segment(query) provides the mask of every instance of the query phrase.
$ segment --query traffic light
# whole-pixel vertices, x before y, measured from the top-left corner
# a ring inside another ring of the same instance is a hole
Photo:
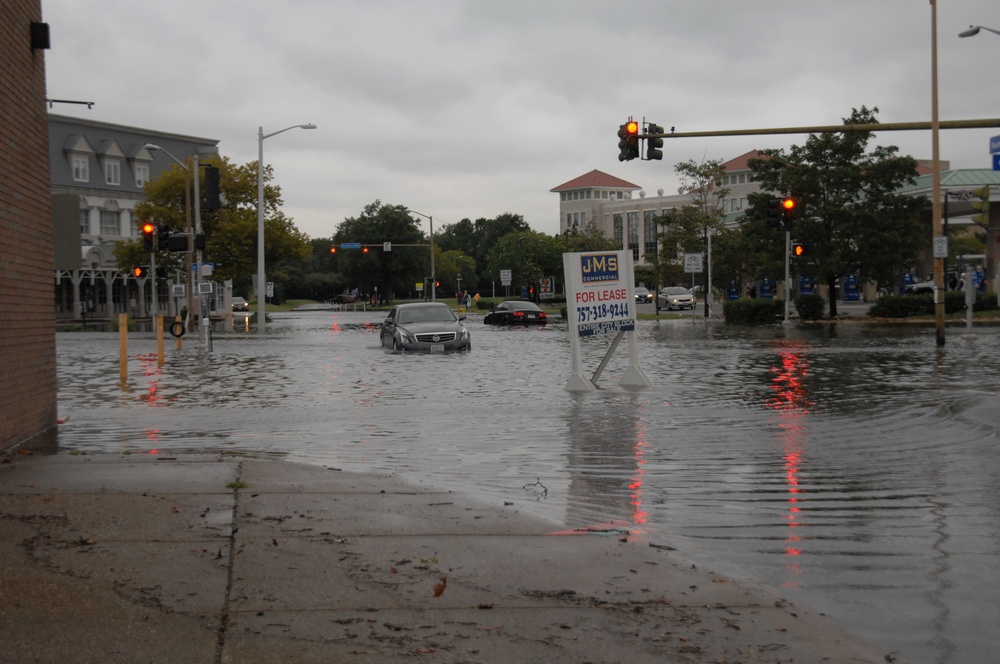
[[[786,230],[791,230],[794,222],[797,204],[797,202],[792,198],[788,197],[780,200],[780,202],[784,226]]]
[[[132,271],[132,275],[137,279],[146,277],[148,273],[148,268],[144,266],[135,266]]]
[[[157,226],[150,222],[145,222],[142,226],[143,247],[145,251],[152,253],[154,250],[154,239],[157,235]]]
[[[971,217],[972,221],[986,228],[989,224],[990,190],[988,185],[970,191],[979,200],[970,202],[971,207],[978,212]]]
[[[330,247],[330,252],[333,256],[334,255],[337,253],[337,247],[338,246],[334,245]]]
[[[363,254],[367,254],[369,252],[369,248],[366,246],[365,245],[362,249]]]
[[[662,160],[663,156],[662,148],[663,146],[663,139],[658,137],[653,138],[647,138],[646,160]],[[664,132],[663,127],[649,122],[646,134],[661,134]]]
[[[156,225],[157,231],[157,248],[161,250],[167,246],[170,238],[170,228],[166,224]]]
[[[781,199],[772,198],[768,200],[766,213],[767,223],[768,227],[778,228],[782,228],[782,221],[783,211]]]
[[[630,119],[628,122],[620,126],[618,134],[619,138],[619,148],[620,152],[619,157],[620,162],[634,159],[639,157],[638,137],[639,127],[638,123]]]
[[[800,242],[796,242],[792,244],[791,251],[792,256],[797,257],[801,257],[805,256],[809,254],[808,246],[805,244]]]
[[[221,205],[220,170],[216,167],[212,166],[207,166],[205,170],[205,205],[204,209],[208,211],[214,211],[219,209]]]

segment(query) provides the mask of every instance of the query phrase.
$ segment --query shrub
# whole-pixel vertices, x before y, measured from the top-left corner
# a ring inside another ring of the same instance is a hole
[[[745,325],[759,325],[772,324],[781,320],[784,313],[784,304],[783,300],[751,299],[745,298],[738,300],[725,302],[723,308],[724,318],[727,323]]]
[[[912,316],[931,316],[935,314],[934,300],[932,292],[917,295],[883,296],[869,309],[868,315],[873,317],[896,318],[904,318]],[[945,313],[950,314],[965,311],[965,293],[960,291],[949,291],[945,293]],[[998,309],[996,293],[988,292],[981,292],[976,294],[975,311],[988,311]]]
[[[794,300],[795,307],[800,318],[804,320],[818,320],[824,317],[825,309],[825,301],[823,297],[817,294],[801,295]]]

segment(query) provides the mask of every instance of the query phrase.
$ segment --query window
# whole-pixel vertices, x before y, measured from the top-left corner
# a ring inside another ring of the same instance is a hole
[[[623,218],[622,214],[618,213],[613,215],[614,233],[614,239],[619,247],[623,247]]]
[[[655,256],[657,253],[657,226],[655,221],[657,213],[653,210],[648,210],[644,212],[644,255]]]
[[[628,231],[629,249],[631,249],[633,256],[633,261],[637,262],[639,257],[639,212],[628,212]]]
[[[134,164],[135,183],[136,187],[143,187],[146,182],[150,180],[150,170],[148,164]]]
[[[121,234],[119,212],[103,210],[100,213],[100,234],[106,236],[117,236]]]
[[[79,182],[89,182],[89,159],[85,156],[73,156],[72,160],[73,180]]]
[[[120,162],[116,160],[109,160],[105,162],[105,170],[106,184],[111,185],[120,185],[121,182],[120,177]]]
[[[90,228],[90,211],[85,209],[80,210],[80,226],[81,234],[89,235],[91,233]]]

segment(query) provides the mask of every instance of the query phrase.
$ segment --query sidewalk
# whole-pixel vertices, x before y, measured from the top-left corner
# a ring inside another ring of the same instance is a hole
[[[627,533],[545,536],[559,528],[519,513],[514,505],[477,504],[459,495],[409,486],[392,476],[354,474],[291,463],[211,456],[14,455],[0,467],[0,662],[212,664],[370,662],[632,662],[830,662],[885,663],[888,652],[842,629],[827,618],[782,599],[768,589],[739,583],[696,567],[661,542],[630,541]]]

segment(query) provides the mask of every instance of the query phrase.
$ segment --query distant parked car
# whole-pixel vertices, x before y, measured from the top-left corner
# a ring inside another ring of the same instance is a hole
[[[547,315],[539,306],[532,302],[515,300],[516,301],[502,301],[484,317],[484,324],[497,325],[516,325],[543,324],[547,323]]]
[[[244,298],[236,296],[232,298],[231,308],[233,312],[249,312],[249,304]]]
[[[914,294],[933,293],[934,291],[935,283],[933,279],[925,281],[909,284],[905,286],[904,291],[905,294]]]
[[[334,297],[333,300],[334,303],[339,304],[354,303],[357,298],[353,295],[347,292],[343,292]]]
[[[441,352],[453,350],[471,350],[471,337],[463,322],[466,315],[456,315],[448,305],[442,302],[418,302],[402,304],[393,307],[380,326],[380,339],[382,346],[391,348],[396,351],[407,350],[419,350],[435,352]]]
[[[643,287],[636,287],[634,292],[635,296],[636,303],[652,303],[654,299],[654,295],[647,288]]]
[[[666,287],[661,289],[657,297],[659,308],[668,310],[679,309],[694,309],[695,303],[695,299],[692,293],[684,287]]]

